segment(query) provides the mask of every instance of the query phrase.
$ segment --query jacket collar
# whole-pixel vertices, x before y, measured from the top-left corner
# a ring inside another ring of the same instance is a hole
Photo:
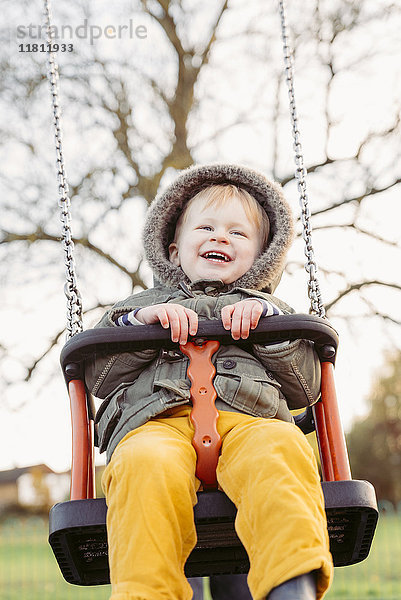
[[[211,295],[212,296],[227,292],[230,290],[230,286],[223,283],[223,281],[218,279],[214,280],[204,280],[200,279],[190,283],[180,282],[179,286],[184,292],[188,297],[194,297],[194,292],[200,291],[207,295]]]

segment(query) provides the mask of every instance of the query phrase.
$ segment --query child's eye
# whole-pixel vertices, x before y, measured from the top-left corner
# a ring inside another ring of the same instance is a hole
[[[236,235],[245,236],[245,234],[243,232],[239,231],[232,231],[231,233]]]
[[[212,230],[212,227],[211,226],[203,225],[204,226],[200,226],[199,229],[202,229],[210,231]]]

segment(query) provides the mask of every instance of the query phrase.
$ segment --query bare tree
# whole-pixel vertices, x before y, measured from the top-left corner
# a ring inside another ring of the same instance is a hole
[[[114,19],[128,18],[147,27],[146,39],[83,41],[74,39],[74,52],[59,54],[67,163],[74,220],[74,235],[87,320],[90,324],[99,310],[123,295],[150,284],[150,277],[142,260],[139,236],[146,208],[163,185],[178,171],[196,162],[233,161],[250,163],[281,183],[294,206],[297,202],[292,162],[290,128],[283,70],[278,12],[272,3],[256,2],[250,7],[240,0],[198,3],[190,6],[180,0],[140,0],[133,11],[114,13]],[[296,50],[298,103],[303,132],[316,243],[321,254],[320,267],[328,315],[341,316],[345,298],[357,295],[369,314],[400,325],[396,311],[377,300],[376,290],[386,288],[399,295],[401,285],[395,271],[382,266],[400,259],[400,245],[392,214],[400,184],[400,103],[396,93],[383,107],[384,115],[355,124],[355,132],[347,120],[347,106],[356,120],[358,87],[379,68],[390,69],[382,84],[392,82],[391,68],[398,68],[400,9],[389,0],[379,7],[371,0],[356,3],[349,0],[315,1],[306,6],[292,5],[289,17]],[[50,140],[50,112],[43,54],[26,52],[15,57],[10,48],[1,61],[3,89],[2,151],[7,169],[1,175],[3,217],[1,231],[2,276],[20,291],[22,315],[29,314],[33,304],[28,299],[46,278],[45,294],[53,294],[62,283],[61,252],[56,248],[59,238],[56,195],[53,183],[54,158]],[[22,360],[27,381],[35,371],[37,365],[62,338],[62,320],[52,321],[42,318],[45,341]],[[55,23],[74,23],[86,18],[89,24],[106,23],[84,0],[78,0],[56,10]],[[335,264],[339,243],[363,250],[356,263]],[[360,95],[360,112],[369,116],[371,98]],[[292,254],[288,270],[289,277],[302,265]],[[4,348],[13,354],[12,344],[3,339]],[[388,227],[382,218],[388,212]]]

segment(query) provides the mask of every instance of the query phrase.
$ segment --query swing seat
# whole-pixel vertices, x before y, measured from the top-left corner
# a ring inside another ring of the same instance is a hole
[[[104,498],[69,501],[57,504],[50,511],[49,540],[63,576],[68,583],[84,586],[106,584],[110,582],[109,575],[106,524],[107,507]],[[350,481],[322,482],[325,503],[331,551],[335,566],[343,566],[358,563],[368,556],[377,521],[376,497],[373,487],[368,481]],[[197,544],[188,559],[185,568],[186,577],[191,577],[221,574],[247,573],[249,569],[249,559],[234,529],[236,507],[221,490],[207,493],[198,492],[198,502],[194,509],[195,520],[198,538]]]
[[[113,329],[96,329],[78,334],[67,342],[61,354],[61,364],[70,393],[73,429],[73,456],[71,474],[71,500],[54,505],[50,511],[49,541],[66,582],[79,585],[97,585],[109,583],[108,553],[106,525],[107,506],[104,498],[94,499],[93,436],[93,424],[94,412],[90,396],[84,390],[84,362],[95,352],[113,353],[152,347],[176,347],[169,338],[169,332],[157,324],[145,327]],[[329,399],[327,389],[332,387],[331,375],[338,343],[337,333],[325,319],[309,315],[282,315],[263,320],[248,338],[252,343],[265,343],[304,338],[314,342],[322,363],[322,399],[314,407],[295,417],[296,424],[306,433],[316,430],[321,458],[324,496],[331,550],[335,566],[351,565],[364,560],[369,553],[378,517],[377,503],[373,486],[369,482],[351,480],[347,454],[334,396]],[[249,567],[248,557],[235,531],[234,522],[237,509],[222,491],[198,492],[198,503],[193,507],[198,540],[184,567],[187,577],[248,572]],[[222,344],[233,343],[230,333],[225,330],[219,321],[201,321],[196,338],[217,339]],[[248,340],[234,343],[246,345]]]

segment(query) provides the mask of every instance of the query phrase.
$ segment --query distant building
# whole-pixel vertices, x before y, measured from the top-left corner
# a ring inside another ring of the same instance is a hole
[[[41,464],[31,466],[0,471],[0,512],[12,506],[20,506],[24,508],[44,508],[57,502],[65,500],[69,496],[70,477],[70,473],[56,473],[45,464]]]

